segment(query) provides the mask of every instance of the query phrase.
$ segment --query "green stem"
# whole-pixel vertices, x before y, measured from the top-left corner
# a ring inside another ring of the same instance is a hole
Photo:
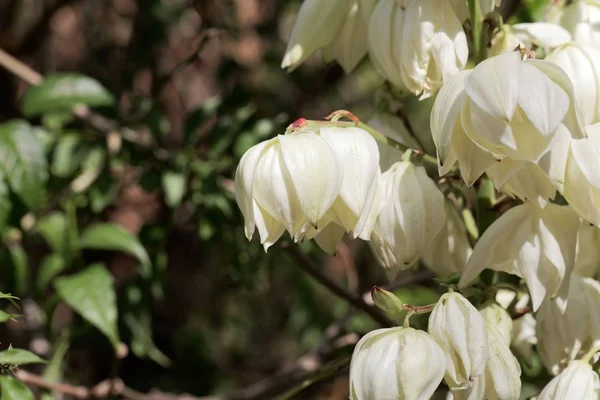
[[[587,363],[589,363],[596,353],[600,352],[600,346],[597,346],[593,348],[580,360]]]
[[[481,13],[480,0],[468,0],[470,17],[471,24],[471,28],[474,52],[474,59],[476,65],[486,58],[486,52],[487,50],[483,35],[483,31],[482,27],[483,17]]]
[[[405,328],[409,328],[410,326],[410,325],[409,321],[412,316],[416,314],[415,310],[410,310],[406,315],[404,319],[403,326]]]

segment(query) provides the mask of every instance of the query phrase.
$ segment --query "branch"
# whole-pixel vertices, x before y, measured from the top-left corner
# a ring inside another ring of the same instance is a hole
[[[390,327],[397,325],[375,307],[367,304],[360,296],[354,295],[338,284],[325,274],[317,267],[295,246],[287,246],[284,249],[290,258],[294,260],[296,265],[298,266],[334,294],[347,302],[353,306],[363,311],[378,323],[384,327]]]

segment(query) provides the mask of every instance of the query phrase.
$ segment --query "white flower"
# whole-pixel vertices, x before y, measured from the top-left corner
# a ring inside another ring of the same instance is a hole
[[[517,360],[511,352],[505,336],[488,321],[486,320],[487,335],[489,342],[489,358],[486,364],[485,371],[483,375],[474,378],[472,387],[470,389],[453,391],[454,398],[458,400],[478,400],[485,399],[518,400],[521,392],[521,369]]]
[[[496,329],[506,346],[510,346],[513,328],[513,322],[511,317],[509,314],[501,305],[494,301],[488,301],[480,310],[481,313],[487,325]]]
[[[468,237],[466,228],[463,221],[450,201],[446,199],[445,204],[446,223],[443,228],[435,237],[424,252],[422,260],[425,265],[439,276],[444,277],[463,270],[470,255],[472,250]]]
[[[565,126],[573,137],[584,137],[581,120],[575,108],[573,88],[567,75],[553,63],[539,60],[521,60],[520,52],[509,52],[487,59],[470,71],[459,74],[442,88],[434,105],[431,116],[431,130],[436,146],[440,173],[445,175],[458,160],[463,178],[467,184],[471,184],[498,159],[507,157],[519,161],[539,162],[560,138],[561,125]]]
[[[315,51],[322,49],[325,60],[330,61],[337,60],[347,73],[352,71],[367,52],[367,24],[365,20],[365,15],[369,15],[373,5],[367,0],[329,0],[325,2],[318,0],[305,0],[300,8],[288,46],[282,62],[281,68],[294,69]]]
[[[574,43],[570,43],[559,47],[552,51],[545,59],[555,63],[564,70],[572,82],[575,90],[575,99],[584,124],[589,125],[600,121],[600,50],[589,45]]]
[[[582,278],[574,273],[571,279],[567,305],[565,309],[566,296],[558,298],[554,301],[544,302],[536,315],[537,323],[536,327],[538,342],[538,349],[541,357],[550,373],[556,374],[566,366],[568,362],[580,356],[592,348],[600,344],[600,316],[598,312],[600,308],[600,283],[590,278]]]
[[[561,8],[556,8],[549,13],[549,21],[562,25],[565,29],[571,33],[575,42],[594,45],[596,46],[600,45],[600,2],[594,0],[590,1],[585,1],[577,0]]]
[[[524,279],[531,295],[533,309],[537,310],[544,299],[553,298],[562,293],[568,292],[568,283],[574,264],[577,235],[580,223],[578,216],[567,206],[548,204],[543,210],[530,203],[525,203],[509,210],[497,219],[483,234],[476,245],[459,282],[459,287],[463,287],[476,278],[483,269],[487,268],[516,275]]]
[[[427,0],[400,2],[385,0],[379,2],[374,10],[369,23],[369,54],[378,71],[388,80],[397,87],[404,88],[417,95],[421,94],[423,98],[429,97],[441,87],[443,80],[463,69],[466,64],[468,56],[468,47],[466,37],[460,21],[456,16],[449,0]]]
[[[389,400],[393,399],[412,400],[425,400],[431,397],[441,382],[444,375],[446,361],[443,352],[438,345],[427,333],[411,328],[396,327],[371,331],[360,340],[354,349],[350,369],[350,400]]]
[[[482,315],[468,300],[458,293],[446,293],[439,299],[432,312],[429,319],[428,331],[445,353],[446,359],[446,368],[445,381],[450,388],[459,389],[468,389],[473,379],[483,374],[489,355],[488,340],[485,321]]]
[[[578,235],[577,249],[575,263],[574,272],[583,277],[597,278],[600,272],[600,230],[598,227],[582,222]]]
[[[539,395],[538,400],[568,400],[572,399],[591,400],[596,400],[600,398],[600,378],[588,362],[582,361],[572,361],[564,371],[549,382]]]
[[[531,359],[533,351],[533,346],[537,344],[536,327],[536,320],[530,312],[513,321],[513,329],[512,346],[524,359],[529,360]]]
[[[382,196],[384,203],[372,232],[370,245],[379,262],[386,268],[394,268],[406,269],[413,265],[422,255],[424,250],[442,228],[445,222],[444,197],[435,184],[427,175],[423,167],[417,167],[409,162],[398,162],[382,175]]]
[[[375,141],[366,131],[353,128],[321,128],[318,133],[306,130],[282,135],[252,147],[242,158],[236,172],[235,187],[236,200],[244,216],[246,236],[250,239],[256,227],[266,250],[287,230],[295,241],[313,238],[319,234],[317,241],[326,251],[332,252],[345,231],[353,232],[354,236],[369,237],[379,208],[379,156]]]
[[[600,169],[600,123],[586,127],[589,136],[583,139],[571,140],[570,147],[564,180],[563,195],[582,218],[595,225],[600,227],[600,174],[597,173]]]
[[[533,45],[544,48],[553,48],[562,45],[571,41],[571,36],[569,32],[559,25],[545,22],[536,22],[534,23],[523,23],[511,25],[504,24],[492,40],[488,55],[493,56],[510,51],[514,51],[517,46],[530,49]]]

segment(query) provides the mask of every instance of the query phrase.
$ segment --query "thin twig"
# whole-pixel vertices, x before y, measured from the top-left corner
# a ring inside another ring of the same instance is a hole
[[[354,295],[338,284],[325,274],[317,267],[295,246],[288,246],[284,248],[286,252],[295,262],[295,264],[336,295],[367,314],[374,320],[384,327],[391,327],[397,325],[388,318],[375,307],[367,304],[360,296]]]

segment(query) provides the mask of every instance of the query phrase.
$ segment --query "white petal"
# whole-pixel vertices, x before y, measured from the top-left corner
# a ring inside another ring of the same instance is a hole
[[[342,183],[343,177],[339,161],[327,143],[315,133],[297,133],[288,135],[280,135],[279,140],[281,147],[281,152],[291,179],[296,190],[300,206],[305,217],[316,228],[319,221],[329,209],[338,195]]]
[[[335,223],[332,222],[328,225],[314,238],[316,242],[322,250],[329,254],[335,254],[337,246],[341,240],[345,232],[344,229]]]
[[[533,23],[523,23],[511,25],[511,28],[516,35],[522,40],[536,45],[540,47],[558,47],[571,41],[571,34],[565,29],[559,25],[546,22],[537,22]]]

